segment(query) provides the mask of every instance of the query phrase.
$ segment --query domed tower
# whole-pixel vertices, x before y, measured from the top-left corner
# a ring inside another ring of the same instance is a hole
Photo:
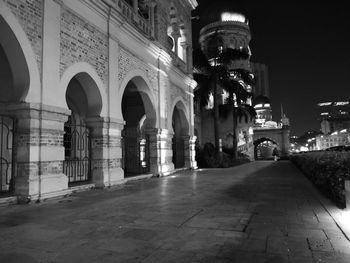
[[[255,121],[255,125],[260,127],[264,126],[266,122],[272,121],[272,112],[270,100],[268,97],[264,96],[258,96],[254,98],[253,103],[253,107],[255,108],[257,115]]]
[[[244,15],[237,13],[223,13],[221,16],[221,20],[207,25],[201,29],[200,34],[199,41],[202,50],[209,60],[209,61],[213,66],[216,62],[215,59],[219,52],[227,48],[236,49],[240,49],[251,55],[249,44],[251,39],[251,35],[249,26],[248,21]],[[241,68],[248,70],[252,70],[250,68],[249,58],[235,61],[231,66],[232,69]]]

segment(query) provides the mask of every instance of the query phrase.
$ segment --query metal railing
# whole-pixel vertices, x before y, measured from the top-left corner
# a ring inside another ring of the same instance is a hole
[[[0,116],[0,169],[1,173],[0,182],[0,192],[8,192],[12,190],[13,168],[13,125],[14,125],[13,121],[10,117],[4,116]]]
[[[64,143],[65,151],[65,160],[63,163],[63,171],[68,177],[69,183],[89,181],[91,178],[90,148],[91,146],[89,130],[85,125],[79,125],[72,123],[69,120],[65,125]]]

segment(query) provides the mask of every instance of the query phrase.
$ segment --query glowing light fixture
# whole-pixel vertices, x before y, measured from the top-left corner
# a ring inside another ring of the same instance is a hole
[[[253,135],[254,133],[253,128],[251,127],[249,127],[249,131],[248,129],[249,135]]]
[[[339,102],[335,102],[334,105],[337,106],[348,105],[350,102],[348,101],[341,101]]]
[[[325,102],[323,103],[319,103],[316,105],[321,106],[328,106],[332,104],[332,102]]]
[[[221,14],[221,21],[232,21],[245,23],[246,21],[246,19],[244,15],[237,13],[233,13],[225,12]]]

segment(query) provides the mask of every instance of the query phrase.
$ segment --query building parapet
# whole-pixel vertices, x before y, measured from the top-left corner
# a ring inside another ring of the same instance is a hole
[[[149,38],[151,38],[154,34],[154,28],[152,28],[151,23],[151,19],[146,19],[136,12],[134,8],[124,0],[104,0],[105,2],[125,18],[128,23],[132,25],[145,36]]]

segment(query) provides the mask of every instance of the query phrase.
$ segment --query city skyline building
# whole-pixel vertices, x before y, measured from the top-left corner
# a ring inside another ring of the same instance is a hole
[[[256,83],[253,87],[252,91],[255,96],[265,96],[269,98],[270,98],[270,91],[269,76],[269,72],[268,67],[266,64],[254,62],[250,62],[250,64],[253,74],[254,74]]]
[[[317,104],[318,108],[319,116],[318,120],[319,118],[322,134],[328,134],[345,129],[350,128],[350,100],[345,100],[343,101],[333,101],[321,102]]]

